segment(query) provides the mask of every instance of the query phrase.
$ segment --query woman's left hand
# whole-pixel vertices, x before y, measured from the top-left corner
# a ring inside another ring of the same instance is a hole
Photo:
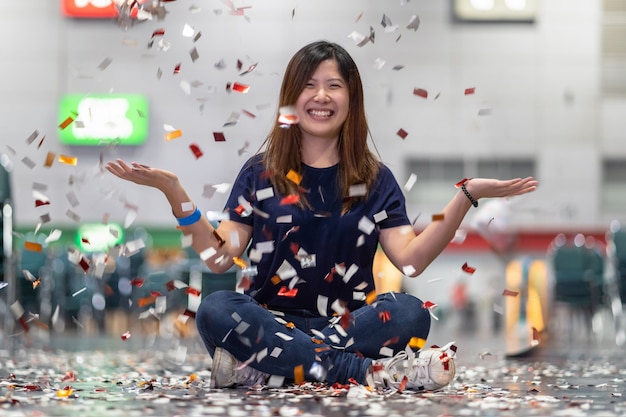
[[[535,191],[538,185],[538,181],[532,177],[527,177],[522,179],[520,178],[508,180],[504,180],[481,178],[473,178],[465,183],[465,187],[474,199],[484,198],[505,197],[510,197]]]

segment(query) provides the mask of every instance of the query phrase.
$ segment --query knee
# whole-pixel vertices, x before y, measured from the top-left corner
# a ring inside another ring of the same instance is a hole
[[[395,295],[398,306],[401,306],[403,318],[409,323],[409,327],[415,332],[414,336],[418,336],[424,338],[429,333],[431,322],[431,315],[428,308],[422,300],[412,295],[404,293],[396,293]]]
[[[209,294],[204,298],[200,304],[196,313],[196,324],[198,328],[203,327],[210,326],[212,323],[221,321],[224,315],[230,315],[229,308],[232,304],[235,292],[228,290],[220,290]]]

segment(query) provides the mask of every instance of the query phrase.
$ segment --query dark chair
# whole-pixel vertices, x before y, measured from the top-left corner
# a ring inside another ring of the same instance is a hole
[[[593,242],[578,234],[574,241],[569,241],[561,235],[552,244],[549,258],[551,265],[554,285],[553,290],[553,298],[555,305],[565,307],[570,314],[569,320],[570,324],[578,318],[582,319],[588,332],[592,329],[592,319],[606,303],[606,292],[604,278],[604,255]]]

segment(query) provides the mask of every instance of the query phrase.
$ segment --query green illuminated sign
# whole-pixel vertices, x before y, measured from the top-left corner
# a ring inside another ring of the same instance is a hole
[[[120,225],[115,223],[101,224],[97,224],[81,224],[77,230],[75,243],[80,250],[84,252],[108,252],[109,249],[124,242],[124,231]]]
[[[146,140],[148,133],[148,103],[146,97],[139,95],[99,94],[70,94],[62,97],[59,107],[59,134],[61,143],[68,145],[76,145],[99,146],[113,143],[121,145],[139,145]]]

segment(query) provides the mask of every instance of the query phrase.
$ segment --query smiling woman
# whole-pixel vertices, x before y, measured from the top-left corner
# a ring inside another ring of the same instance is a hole
[[[448,385],[455,376],[454,348],[451,343],[435,348],[424,348],[430,329],[430,305],[411,295],[390,291],[377,294],[373,273],[375,255],[380,247],[396,269],[416,277],[446,248],[473,202],[484,197],[508,197],[533,191],[538,184],[533,178],[501,180],[478,178],[462,180],[464,192],[457,192],[441,213],[440,218],[416,235],[407,216],[404,196],[390,169],[376,158],[367,145],[369,127],[365,116],[363,87],[357,66],[343,46],[320,40],[304,46],[294,54],[286,68],[278,100],[279,115],[264,144],[266,150],[251,157],[237,175],[224,209],[226,216],[215,230],[206,217],[202,216],[174,173],[134,162],[129,165],[121,160],[107,163],[107,169],[120,178],[159,189],[167,199],[181,229],[206,265],[215,272],[222,272],[237,264],[244,276],[240,285],[242,291],[217,291],[205,297],[196,313],[197,330],[213,359],[211,382],[212,387],[315,381],[346,383],[353,380],[380,389],[436,390]],[[295,112],[285,122],[285,108]]]

